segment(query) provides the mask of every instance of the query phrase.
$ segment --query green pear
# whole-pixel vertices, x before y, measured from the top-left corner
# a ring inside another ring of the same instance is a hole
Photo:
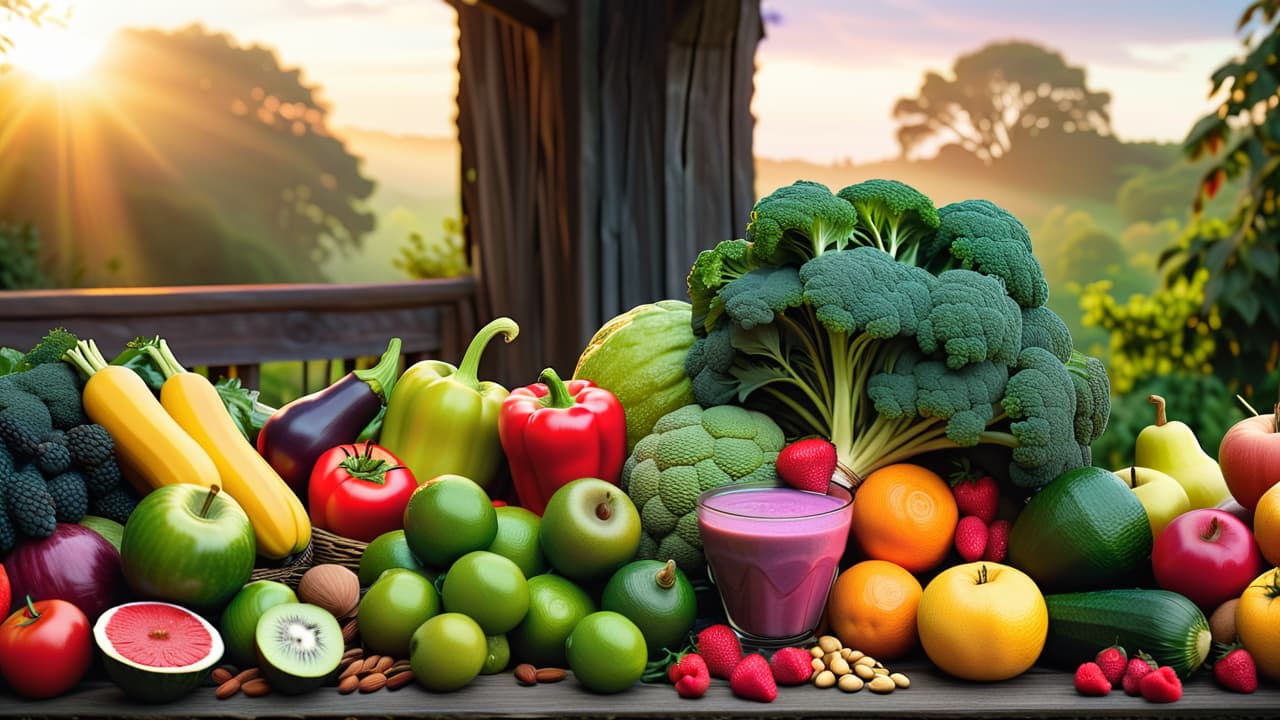
[[[1194,433],[1184,422],[1167,420],[1165,402],[1161,396],[1151,395],[1148,399],[1156,408],[1156,422],[1141,430],[1135,442],[1134,465],[1156,469],[1173,477],[1186,492],[1192,509],[1212,508],[1230,495],[1218,462],[1204,451]]]

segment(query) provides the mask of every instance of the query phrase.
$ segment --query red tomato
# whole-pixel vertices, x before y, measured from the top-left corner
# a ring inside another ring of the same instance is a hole
[[[389,451],[378,445],[366,442],[342,445],[332,448],[321,455],[311,473],[308,493],[311,518],[314,525],[344,537],[367,542],[384,533],[403,528],[404,510],[418,483],[410,470]]]
[[[0,614],[6,613],[9,608],[11,600],[11,587],[10,582],[3,564],[0,564]]]
[[[47,698],[59,695],[73,688],[85,675],[91,662],[92,652],[89,621],[84,613],[72,603],[57,599],[32,602],[28,599],[28,606],[16,611],[0,624],[0,673],[16,692],[30,698]]]

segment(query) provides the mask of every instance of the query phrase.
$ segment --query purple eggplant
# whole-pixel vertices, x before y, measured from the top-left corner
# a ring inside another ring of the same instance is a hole
[[[281,407],[266,421],[257,437],[257,450],[305,504],[310,473],[319,456],[333,447],[354,442],[366,426],[378,416],[390,394],[398,374],[401,340],[393,337],[376,366],[349,373],[327,388],[297,399]]]

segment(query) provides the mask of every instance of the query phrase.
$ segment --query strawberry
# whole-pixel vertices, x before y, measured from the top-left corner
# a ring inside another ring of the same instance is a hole
[[[1127,656],[1123,648],[1114,645],[1099,652],[1093,661],[1102,669],[1103,673],[1111,683],[1112,688],[1120,688],[1127,668]]]
[[[799,685],[808,682],[813,673],[812,656],[807,650],[797,647],[785,647],[775,652],[770,662],[770,666],[775,680],[778,685]]]
[[[777,696],[777,685],[768,662],[763,655],[753,653],[741,659],[732,671],[729,679],[731,692],[739,697],[760,702],[772,702]]]
[[[1078,667],[1075,674],[1074,683],[1075,688],[1080,694],[1088,696],[1106,696],[1111,690],[1112,685],[1096,662],[1085,662]]]
[[[728,679],[742,657],[742,650],[738,637],[728,625],[722,623],[707,627],[698,634],[695,646],[698,654],[702,656],[712,677]]]
[[[960,516],[975,515],[981,518],[984,524],[989,524],[996,518],[999,502],[999,487],[992,477],[972,468],[967,458],[959,460],[956,471],[951,475],[952,491]]]
[[[1006,555],[1011,524],[1009,520],[996,520],[989,525],[987,543],[982,559],[991,562],[1003,562]]]
[[[987,546],[989,533],[986,523],[976,515],[968,515],[961,518],[956,527],[954,538],[954,544],[958,553],[965,562],[973,562],[982,558]]]
[[[668,677],[674,683],[677,693],[683,698],[698,698],[703,696],[709,687],[711,678],[706,664],[702,657],[695,653],[687,653],[679,658],[677,662],[671,664],[668,670]]]
[[[1182,697],[1182,683],[1172,668],[1167,666],[1156,668],[1139,682],[1139,688],[1141,696],[1148,701],[1156,703],[1173,703]]]
[[[775,461],[775,469],[779,477],[793,487],[803,490],[826,493],[837,464],[837,455],[835,447],[831,442],[820,438],[809,438],[794,442],[782,449]]]
[[[1155,669],[1155,664],[1153,660],[1147,653],[1139,651],[1137,655],[1129,659],[1122,680],[1122,687],[1127,695],[1136,696],[1140,695],[1139,685],[1141,680]]]
[[[1249,651],[1236,644],[1225,648],[1213,667],[1214,676],[1220,685],[1229,690],[1241,693],[1252,693],[1258,688],[1258,681],[1256,665]]]

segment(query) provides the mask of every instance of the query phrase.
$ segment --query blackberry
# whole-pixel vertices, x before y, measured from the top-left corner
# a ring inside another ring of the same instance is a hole
[[[114,453],[114,440],[103,426],[96,424],[90,423],[73,427],[66,431],[66,444],[75,463],[83,467],[92,467],[103,463],[112,458]]]
[[[90,498],[95,499],[101,498],[122,485],[122,476],[119,464],[112,458],[105,462],[82,470]]]
[[[36,468],[29,466],[13,475],[5,491],[6,503],[15,526],[19,532],[26,536],[34,538],[45,538],[53,534],[56,523],[54,504],[45,481]]]
[[[40,442],[51,442],[66,445],[66,431],[58,429],[53,429],[41,435]]]
[[[93,514],[113,520],[122,524],[126,523],[133,510],[137,506],[138,502],[136,498],[121,486],[91,503],[91,509]]]
[[[53,477],[65,472],[71,467],[71,455],[69,450],[65,445],[46,441],[39,444],[34,462],[36,466],[45,477]]]
[[[41,432],[34,432],[25,424],[21,420],[17,414],[5,411],[0,413],[0,439],[16,458],[27,460],[35,456],[40,440]]]
[[[89,499],[85,479],[80,473],[73,471],[68,471],[55,476],[47,482],[48,492],[54,503],[56,520],[60,522],[71,523],[79,522],[88,511]]]
[[[0,483],[0,557],[4,556],[13,548],[16,543],[17,537],[15,528],[7,510],[4,498],[6,488],[4,483]]]

